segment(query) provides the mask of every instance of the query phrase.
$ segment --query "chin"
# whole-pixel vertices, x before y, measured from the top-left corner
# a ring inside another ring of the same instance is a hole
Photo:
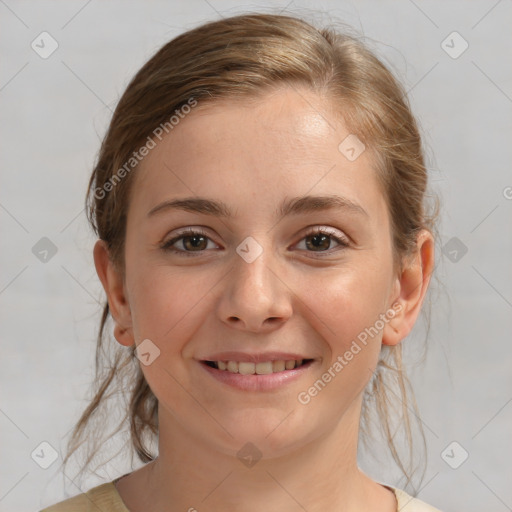
[[[290,414],[290,410],[260,409],[248,410],[246,409],[237,414],[224,417],[223,425],[229,433],[223,432],[221,443],[223,451],[230,455],[237,453],[245,446],[249,444],[245,449],[251,451],[252,446],[256,447],[262,459],[268,459],[282,456],[308,442],[309,437],[315,428],[313,424],[308,429],[308,422],[294,414]]]

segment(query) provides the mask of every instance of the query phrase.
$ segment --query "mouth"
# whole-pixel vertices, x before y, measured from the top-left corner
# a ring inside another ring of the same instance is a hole
[[[313,377],[317,367],[321,364],[322,358],[307,358],[303,352],[279,351],[253,352],[231,351],[225,351],[206,354],[196,359],[199,366],[207,375],[223,385],[243,391],[253,392],[270,391],[277,392],[290,386],[295,382],[301,379],[305,382]]]
[[[308,366],[315,360],[313,359],[291,359],[273,360],[256,362],[225,360],[211,361],[207,360],[201,361],[202,364],[219,371],[235,374],[246,375],[266,375],[287,372]]]

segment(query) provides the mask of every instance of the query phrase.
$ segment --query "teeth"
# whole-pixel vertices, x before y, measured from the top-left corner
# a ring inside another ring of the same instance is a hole
[[[303,358],[298,360],[281,360],[261,362],[257,363],[249,362],[223,361],[218,361],[214,362],[219,370],[228,371],[232,373],[239,373],[243,375],[251,375],[253,374],[262,375],[280,372],[293,369],[303,364]]]
[[[238,364],[238,372],[241,374],[245,375],[254,374],[255,372],[255,364],[250,362],[241,362],[239,363]],[[235,364],[237,363],[232,362]],[[231,365],[231,360],[230,363]]]
[[[279,361],[273,361],[272,365],[273,369],[273,372],[277,372],[284,371],[285,369],[285,361],[281,360]]]
[[[273,363],[270,361],[266,362],[261,362],[256,364],[255,367],[256,374],[269,374],[273,373]]]
[[[229,361],[227,364],[227,370],[233,373],[238,373],[238,363],[233,361]]]

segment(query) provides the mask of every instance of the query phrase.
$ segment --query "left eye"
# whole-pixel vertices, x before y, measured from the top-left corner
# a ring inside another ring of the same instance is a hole
[[[208,242],[214,243],[204,232],[197,230],[189,230],[182,233],[178,236],[164,243],[161,247],[163,250],[192,256],[196,253],[204,252],[208,247]],[[306,252],[328,252],[333,240],[342,248],[348,247],[349,243],[347,239],[339,236],[334,231],[324,228],[315,230],[306,234],[301,241],[305,241]],[[174,247],[178,242],[181,242],[181,250]]]
[[[329,229],[324,228],[322,229],[317,229],[305,235],[305,237],[301,240],[305,240],[305,244],[306,248],[312,248],[312,252],[327,252],[330,248],[331,243],[333,239],[342,249],[349,246],[348,240],[346,238],[338,236],[336,232]]]

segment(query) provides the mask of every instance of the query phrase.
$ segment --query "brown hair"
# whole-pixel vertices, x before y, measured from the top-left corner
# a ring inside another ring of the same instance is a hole
[[[89,184],[86,205],[88,218],[96,234],[108,244],[112,261],[123,271],[126,220],[136,161],[126,165],[140,147],[154,136],[156,127],[169,125],[169,118],[193,100],[202,104],[224,98],[253,99],[278,86],[304,86],[327,98],[340,113],[351,133],[355,133],[373,154],[390,212],[396,269],[415,246],[416,236],[421,229],[433,230],[437,210],[431,217],[426,214],[427,175],[419,132],[403,89],[385,65],[355,37],[340,33],[332,28],[318,28],[294,16],[266,14],[246,14],[210,22],[182,34],[164,45],[137,73],[120,99],[103,142]],[[158,403],[144,377],[135,354],[135,345],[123,348],[109,337],[105,345],[105,330],[110,318],[108,302],[105,302],[97,340],[95,385],[91,402],[82,414],[72,433],[64,465],[85,440],[96,444],[88,450],[83,472],[104,442],[97,443],[96,433],[103,428],[100,410],[107,399],[119,391],[130,394],[122,418],[114,434],[120,431],[128,419],[131,450],[144,464],[156,458],[147,445],[158,436]],[[369,409],[376,412],[394,458],[410,482],[410,469],[399,455],[390,409],[393,402],[399,404],[400,424],[411,447],[411,430],[408,408],[416,409],[402,365],[402,343],[392,347],[383,347],[377,368],[366,390],[361,425],[364,431],[369,422]],[[96,419],[96,432],[88,434],[92,419]],[[375,407],[367,407],[373,399]]]

